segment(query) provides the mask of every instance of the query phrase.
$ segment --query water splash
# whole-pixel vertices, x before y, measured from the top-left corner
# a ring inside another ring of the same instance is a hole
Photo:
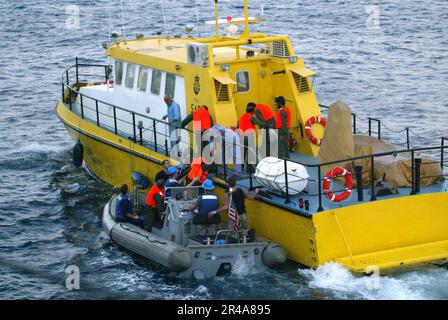
[[[437,299],[443,298],[447,293],[448,289],[444,289],[448,283],[448,273],[443,269],[429,269],[425,270],[425,274],[418,270],[405,272],[400,274],[382,276],[376,279],[372,279],[372,276],[361,276],[355,275],[339,264],[335,263],[328,263],[314,270],[311,269],[299,270],[299,274],[303,275],[309,282],[308,284],[310,288],[320,291],[324,291],[326,295],[338,299],[398,300]],[[443,279],[445,284],[440,287],[438,291],[434,291],[434,287]]]
[[[253,255],[249,255],[246,259],[240,254],[238,254],[238,255],[232,269],[232,274],[234,274],[240,276],[246,276],[253,273],[256,269],[255,264],[255,259]]]

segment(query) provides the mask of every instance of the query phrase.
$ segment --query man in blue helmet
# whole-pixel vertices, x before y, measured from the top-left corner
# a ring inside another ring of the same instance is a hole
[[[220,215],[214,215],[209,218],[209,212],[215,212],[219,208],[219,204],[218,197],[211,192],[215,188],[212,180],[206,179],[202,185],[205,192],[199,196],[195,204],[191,205],[190,209],[197,209],[198,211],[193,221],[198,227],[198,231],[199,235],[210,235],[215,233],[214,225],[219,224],[220,220]]]
[[[181,182],[178,181],[178,168],[174,166],[170,166],[169,168],[168,166],[167,173],[168,179],[165,184],[165,191],[166,189],[165,196],[167,197],[171,197],[172,195],[171,191],[173,191],[168,188],[173,188],[180,187],[182,186]]]

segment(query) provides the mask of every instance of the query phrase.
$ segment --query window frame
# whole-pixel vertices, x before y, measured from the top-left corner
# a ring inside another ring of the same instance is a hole
[[[241,94],[249,93],[251,90],[251,85],[250,74],[249,70],[238,70],[235,74],[235,81],[237,82],[236,89],[236,93]],[[244,91],[239,91],[238,88],[239,87],[238,76],[239,73],[247,73],[248,78],[247,76],[248,89]]]
[[[126,88],[133,90],[135,85],[135,73],[136,65],[128,62],[126,70],[125,85]],[[133,70],[133,74],[131,87],[128,86],[128,77],[130,68],[134,69]]]
[[[124,64],[123,61],[117,60],[115,60],[114,69],[114,83],[117,85],[121,85],[123,82],[123,68]],[[120,69],[120,77],[117,76],[117,64],[118,64],[122,67],[118,68]]]
[[[137,91],[140,92],[145,92],[147,91],[148,77],[148,68],[144,67],[145,66],[140,66],[139,69],[137,84]],[[141,81],[141,75],[142,73],[146,73],[146,76],[144,77],[144,81]],[[144,85],[144,89],[142,91],[141,86]]]
[[[175,94],[176,86],[176,76],[175,74],[166,72],[165,83],[165,97],[168,94],[172,97],[170,98],[174,98]],[[168,78],[171,78],[172,75],[173,81],[173,90],[172,94],[167,92],[168,86]]]
[[[157,69],[152,69],[151,80],[151,94],[159,96],[161,91],[162,77],[162,71],[161,71]],[[156,89],[156,93],[153,89],[154,89],[154,83],[155,77],[154,79],[155,74],[159,74],[159,81],[158,88]]]

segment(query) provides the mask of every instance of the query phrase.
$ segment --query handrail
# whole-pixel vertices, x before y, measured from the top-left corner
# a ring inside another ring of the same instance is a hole
[[[75,65],[69,67],[62,75],[61,83],[64,85],[64,88],[67,88],[76,93],[94,101],[97,101],[105,105],[113,107],[119,110],[121,110],[127,112],[132,113],[141,117],[145,118],[149,120],[154,120],[158,122],[166,125],[170,125],[168,122],[158,119],[145,115],[139,113],[128,109],[123,108],[111,103],[103,101],[80,92],[81,91],[77,90],[70,85],[67,85],[64,81],[64,76],[66,72],[66,71],[70,70],[75,67],[77,66]],[[107,67],[107,65],[96,65],[82,64],[78,64],[78,66],[84,66],[103,67]],[[185,130],[190,131],[189,129],[185,129]]]
[[[157,134],[162,134],[156,130],[156,122],[170,127],[168,122],[161,120],[127,109],[118,106],[114,104],[97,99],[82,93],[74,86],[79,84],[79,67],[98,67],[105,68],[105,74],[106,82],[108,79],[108,72],[110,65],[79,63],[76,58],[76,64],[71,66],[64,71],[61,77],[62,91],[63,102],[68,88],[69,109],[72,110],[73,97],[72,96],[73,92],[80,97],[81,115],[84,119],[84,108],[96,111],[96,119],[88,119],[94,122],[101,127],[99,115],[101,115],[114,118],[114,127],[112,128],[107,124],[101,124],[104,126],[113,129],[118,134],[117,120],[133,126],[134,142],[137,142],[137,136],[136,125],[139,130],[140,138],[140,144],[143,145],[142,128],[140,124],[137,125],[135,115],[153,122],[145,131],[148,130],[154,134],[154,141],[149,143],[155,143],[155,149],[157,152]],[[386,156],[396,156],[403,153],[411,153],[412,181],[411,194],[415,194],[419,192],[420,186],[419,176],[421,161],[416,155],[417,152],[440,150],[440,165],[442,169],[448,165],[445,165],[444,152],[448,147],[445,143],[448,139],[447,137],[441,137],[441,146],[431,147],[410,148],[409,128],[406,128],[407,140],[407,148],[342,159],[315,164],[303,162],[288,158],[284,158],[286,190],[286,200],[285,205],[290,202],[290,195],[289,190],[292,187],[288,185],[287,169],[288,161],[294,163],[310,168],[318,168],[318,174],[317,180],[310,180],[318,183],[318,194],[308,196],[319,196],[319,203],[318,212],[324,210],[322,199],[322,175],[321,171],[322,167],[344,163],[349,163],[357,160],[370,159],[372,165],[369,169],[371,176],[369,186],[371,189],[371,201],[376,200],[375,191],[374,166],[375,158]],[[225,154],[225,150],[228,140],[226,135],[223,136],[223,157],[224,177],[227,178],[227,166]],[[381,139],[381,122],[379,119],[368,117],[369,129],[369,136],[372,133],[371,122],[376,121],[378,125],[378,139]],[[120,110],[132,115],[132,122],[117,118],[116,110]],[[113,116],[105,113],[99,112],[98,107],[99,103],[113,108]],[[74,85],[70,83],[69,73],[74,67],[76,70],[76,77],[77,81]],[[95,102],[95,107],[84,106],[83,98],[91,100]],[[356,124],[356,113],[351,113],[353,120],[353,132],[355,135],[357,131]],[[244,147],[244,144],[233,142],[233,138],[229,137],[232,142],[232,147],[237,146]],[[165,148],[168,156],[168,150],[167,141],[165,138]],[[252,174],[248,175],[252,187]],[[183,128],[179,128],[191,133],[193,131]],[[328,109],[330,107],[323,105],[318,106]],[[153,130],[150,130],[151,125]]]

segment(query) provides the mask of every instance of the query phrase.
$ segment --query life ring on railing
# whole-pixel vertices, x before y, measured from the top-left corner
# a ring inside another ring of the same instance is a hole
[[[327,123],[326,119],[324,117],[320,116],[314,116],[309,119],[308,120],[305,125],[305,132],[309,139],[313,144],[320,145],[322,140],[317,138],[313,135],[311,130],[311,126],[316,123],[320,124],[325,128]]]
[[[330,170],[325,176],[323,183],[323,189],[326,196],[330,201],[335,202],[340,202],[347,199],[351,195],[353,184],[352,175],[348,170],[341,167],[337,167]],[[341,176],[345,178],[345,191],[340,194],[336,195],[331,191],[331,179],[336,176]]]

